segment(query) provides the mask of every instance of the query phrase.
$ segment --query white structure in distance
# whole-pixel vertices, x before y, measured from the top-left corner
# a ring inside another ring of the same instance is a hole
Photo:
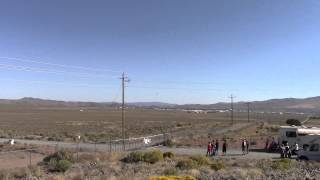
[[[14,139],[10,139],[12,140],[9,140],[9,144],[12,145],[16,144],[15,143]]]
[[[143,141],[145,145],[147,145],[151,143],[151,139],[149,138],[144,138]]]

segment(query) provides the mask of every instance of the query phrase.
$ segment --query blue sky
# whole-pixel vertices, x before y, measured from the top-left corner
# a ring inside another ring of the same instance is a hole
[[[173,103],[213,103],[228,100],[229,94],[235,94],[237,101],[248,101],[290,97],[300,98],[320,95],[319,67],[320,45],[320,2],[316,0],[258,0],[206,0],[195,1],[183,0],[126,0],[100,0],[89,1],[73,0],[65,1],[31,0],[27,1],[4,0],[0,1],[0,77],[1,85],[0,98],[19,98],[27,96],[65,100],[98,101],[120,101],[120,72],[125,71],[131,80],[127,88],[127,101],[161,101]]]

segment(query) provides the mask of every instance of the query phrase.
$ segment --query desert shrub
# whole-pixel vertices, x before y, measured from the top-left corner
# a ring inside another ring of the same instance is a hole
[[[194,160],[190,159],[186,159],[178,161],[177,165],[175,166],[178,168],[183,170],[196,168],[197,166],[197,164]]]
[[[57,161],[63,160],[67,160],[71,162],[74,162],[73,153],[69,151],[63,150],[59,150],[61,151],[58,151],[53,154],[47,156],[42,160],[45,162],[49,162],[53,159],[55,159]]]
[[[225,164],[221,161],[215,161],[210,165],[213,170],[218,171],[225,168]]]
[[[59,172],[64,172],[70,168],[72,164],[70,161],[66,160],[61,160],[51,159],[47,165],[49,171],[56,172],[56,171]]]
[[[301,122],[299,120],[295,119],[289,119],[285,122],[289,125],[301,126]]]
[[[54,170],[56,166],[58,161],[57,160],[53,158],[52,160],[51,158],[49,162],[45,162],[45,165],[47,165],[48,169],[53,171]]]
[[[52,135],[48,135],[50,136],[46,139],[49,141],[62,141],[65,139],[59,135],[54,134]]]
[[[175,154],[172,152],[167,152],[163,153],[163,158],[170,158],[171,159],[175,157]]]
[[[181,123],[177,123],[176,127],[182,127],[184,125]]]
[[[43,173],[42,169],[38,166],[29,166],[30,172],[31,170],[32,175],[38,178],[42,176],[43,174]]]
[[[59,160],[56,165],[55,170],[60,172],[64,172],[69,169],[72,165],[72,163],[70,161],[66,160]]]
[[[207,157],[203,156],[193,156],[189,159],[191,159],[196,162],[196,164],[199,166],[203,166],[211,164],[210,163],[210,161]]]
[[[74,161],[73,155],[71,152],[62,150],[60,151],[58,151],[53,154],[49,155],[50,156],[45,157],[43,161],[44,161],[45,165],[47,165],[49,171],[53,171],[64,172],[71,167],[71,166]]]
[[[157,177],[151,177],[150,180],[195,180],[197,179],[191,176],[159,176]]]
[[[134,163],[142,161],[153,164],[159,161],[163,160],[163,156],[164,156],[162,152],[158,150],[153,150],[155,151],[145,152],[147,153],[140,152],[138,151],[129,153],[126,157],[122,159],[123,162],[130,163]]]
[[[169,168],[164,170],[164,175],[168,176],[177,175],[178,174],[178,170],[175,168]]]
[[[144,153],[137,151],[133,152],[132,152],[127,155],[123,160],[124,162],[131,163],[135,163],[140,161],[144,161]]]
[[[169,147],[173,147],[174,146],[174,142],[170,139],[166,139],[168,140],[164,141],[163,145]]]
[[[158,150],[153,150],[155,151],[147,152],[145,153],[143,157],[144,161],[149,163],[153,164],[159,161],[163,160],[163,154],[162,152]]]
[[[279,170],[283,171],[288,170],[291,168],[292,168],[293,164],[291,160],[289,159],[282,159],[279,161],[274,161],[271,166],[271,168],[275,170]]]

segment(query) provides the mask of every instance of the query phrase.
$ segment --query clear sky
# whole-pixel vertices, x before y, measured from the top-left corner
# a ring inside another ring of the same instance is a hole
[[[10,0],[0,0],[0,98],[9,98],[34,97],[65,100],[98,101],[120,101],[120,71],[125,71],[131,80],[127,88],[127,101],[160,101],[174,103],[213,103],[221,101],[228,101],[229,94],[235,94],[237,101],[263,100],[273,98],[320,96],[319,67],[320,69],[320,0],[314,0],[203,0],[95,0],[91,1],[73,0],[30,0],[26,1]]]

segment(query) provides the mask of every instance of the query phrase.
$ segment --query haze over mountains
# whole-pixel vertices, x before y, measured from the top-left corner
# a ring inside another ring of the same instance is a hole
[[[255,101],[251,102],[251,107],[253,111],[279,112],[320,112],[320,96],[316,97],[313,97],[301,99],[295,98],[273,99],[264,101]],[[14,105],[38,107],[56,107],[54,106],[63,107],[116,107],[121,105],[117,102],[105,102],[101,103],[95,102],[86,102],[66,101],[62,101],[42,99],[36,98],[27,97],[22,99],[12,100],[4,99],[0,99],[0,105]],[[141,108],[159,108],[182,109],[203,109],[207,110],[212,109],[230,109],[230,103],[225,102],[221,103],[211,104],[188,104],[182,105],[172,104],[160,102],[133,102],[126,104],[130,107]],[[243,102],[237,102],[233,104],[235,110],[247,110],[247,105]]]

